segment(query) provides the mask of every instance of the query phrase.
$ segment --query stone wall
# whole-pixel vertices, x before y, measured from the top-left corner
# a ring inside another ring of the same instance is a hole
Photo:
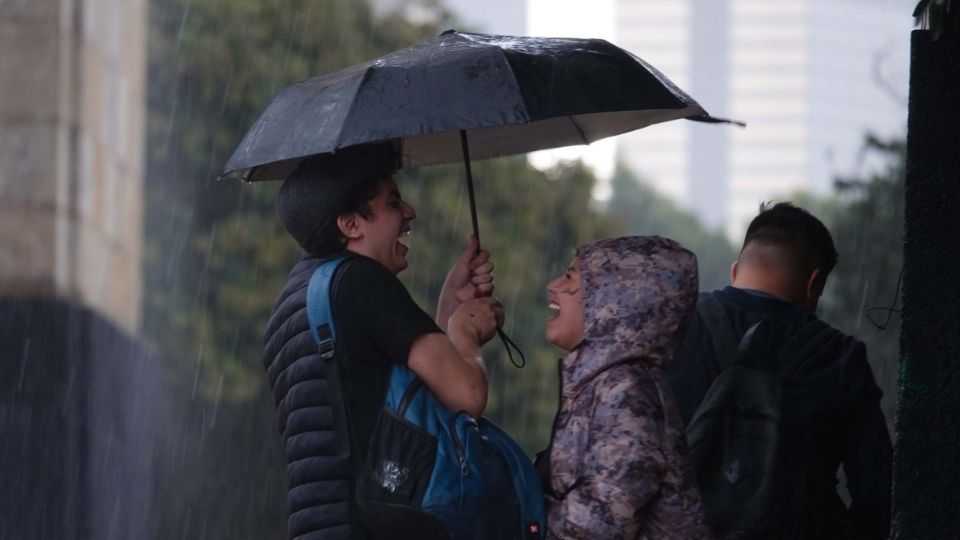
[[[157,432],[171,421],[162,412],[161,365],[137,340],[141,306],[142,191],[145,101],[146,0],[0,0],[0,540],[41,539],[148,539]]]
[[[145,0],[0,0],[0,259],[0,298],[65,298],[93,308],[129,332],[135,333],[139,325],[141,285],[142,176],[145,94],[146,8]]]

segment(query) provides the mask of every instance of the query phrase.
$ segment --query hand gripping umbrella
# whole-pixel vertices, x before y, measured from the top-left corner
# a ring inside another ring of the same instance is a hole
[[[283,90],[259,117],[228,161],[220,177],[251,181],[287,179],[302,159],[364,143],[394,141],[403,167],[464,161],[474,235],[480,240],[469,158],[484,159],[557,147],[585,144],[661,122],[680,118],[708,122],[730,122],[710,116],[690,97],[645,61],[603,40],[498,36],[447,31],[439,36],[362,64],[298,83]]]

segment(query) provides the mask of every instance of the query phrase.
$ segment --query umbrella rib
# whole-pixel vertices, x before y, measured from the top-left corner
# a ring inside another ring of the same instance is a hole
[[[519,101],[523,108],[523,116],[526,122],[531,122],[531,117],[528,106],[520,87],[516,73],[510,60],[505,56],[501,55],[500,58],[505,66],[510,75],[511,90],[515,92],[520,97]]]
[[[576,129],[580,137],[582,144],[589,145],[591,141],[588,141],[586,136],[583,130],[579,125],[576,120],[575,116],[571,115],[568,117],[573,125]]]
[[[351,100],[350,109],[344,117],[341,126],[349,126],[351,119],[355,111],[357,103],[357,92],[360,88],[367,80],[371,75],[373,64],[371,61],[365,68],[362,76],[357,83],[354,92],[353,99]],[[342,128],[341,129],[337,136],[334,151],[341,148],[344,132]]]

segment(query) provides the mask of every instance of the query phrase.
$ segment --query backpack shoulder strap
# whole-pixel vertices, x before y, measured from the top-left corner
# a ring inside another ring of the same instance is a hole
[[[778,378],[781,383],[789,378],[805,360],[822,350],[837,336],[837,332],[827,324],[814,317],[804,325],[797,333],[782,345],[780,357],[780,366],[778,370]]]
[[[331,300],[335,287],[334,278],[336,271],[349,257],[342,257],[323,262],[315,270],[308,284],[306,305],[311,335],[317,345],[321,358],[325,361],[324,370],[331,403],[334,413],[333,417],[337,456],[353,460],[351,431],[349,427],[341,387],[340,370],[335,356],[337,349],[335,342],[336,333],[332,313]]]
[[[308,284],[306,305],[311,334],[320,351],[321,355],[324,359],[332,358],[334,350],[335,328],[332,315],[331,302],[331,284],[335,271],[346,258],[337,258],[322,263],[316,268]]]
[[[702,317],[714,348],[718,361],[721,370],[734,363],[738,357],[739,345],[739,340],[736,334],[728,316],[721,303],[712,293],[700,293],[698,297],[697,312]]]
[[[334,277],[341,264],[354,258],[348,255],[325,261],[317,267],[310,279],[307,292],[307,313],[310,325],[310,331],[322,358],[327,361],[334,357],[336,350],[335,344],[336,332],[331,305],[333,295],[337,292]],[[422,380],[414,374],[408,386],[404,386],[404,392],[396,410],[402,418],[423,384]],[[328,362],[330,372],[328,379],[329,387],[336,401],[340,402],[342,397],[339,385],[339,368],[336,362]],[[385,394],[389,394],[390,386],[396,384],[406,385],[403,370],[393,369]]]

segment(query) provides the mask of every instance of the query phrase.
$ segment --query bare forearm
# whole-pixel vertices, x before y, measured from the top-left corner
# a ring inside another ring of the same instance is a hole
[[[502,306],[494,297],[473,298],[460,304],[446,321],[447,335],[429,334],[419,339],[413,344],[408,362],[409,367],[418,374],[428,387],[446,407],[455,411],[464,410],[475,416],[480,416],[485,408],[487,397],[487,381],[485,367],[480,355],[480,347],[492,337],[503,320]]]
[[[450,318],[460,303],[456,299],[453,293],[449,292],[446,287],[442,290],[438,299],[435,322],[442,330],[447,331]]]
[[[464,410],[474,416],[480,416],[485,408],[487,396],[487,381],[485,368],[479,353],[479,345],[470,345],[468,336],[461,336],[455,341],[442,334],[430,334],[422,337],[414,343],[409,360],[408,365],[424,382],[445,407],[454,411]],[[453,343],[459,342],[459,346]]]
[[[463,329],[452,328],[448,336],[454,348],[461,357],[466,366],[466,370],[470,373],[468,377],[474,387],[473,395],[482,396],[482,400],[475,403],[472,410],[468,410],[473,416],[478,417],[482,414],[486,404],[487,390],[487,375],[485,365],[480,352],[480,347],[475,336],[470,335]]]

